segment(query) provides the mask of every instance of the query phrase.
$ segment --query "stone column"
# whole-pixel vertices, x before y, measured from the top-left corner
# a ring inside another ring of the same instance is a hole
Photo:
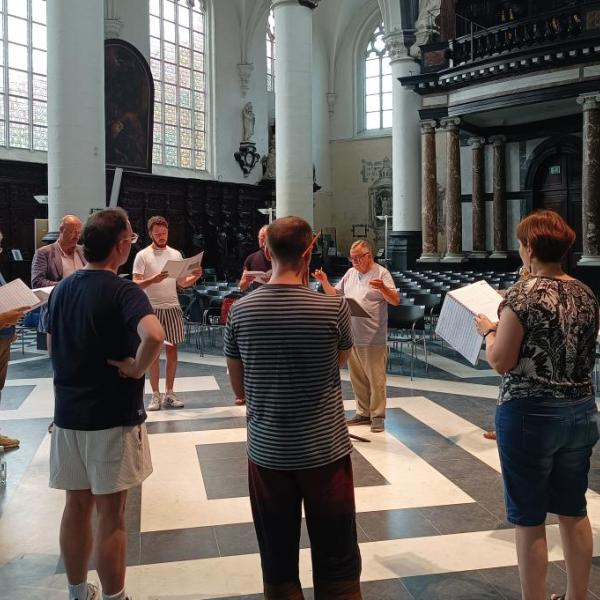
[[[490,141],[493,145],[493,215],[494,247],[493,252],[489,257],[493,259],[505,259],[508,257],[507,246],[507,213],[506,190],[506,155],[505,150],[506,138],[501,135],[490,137]]]
[[[277,43],[277,53],[275,87],[276,149],[276,205],[277,217],[295,215],[313,223],[312,87],[312,44],[313,18],[312,9],[316,8],[319,0],[273,0]]]
[[[442,261],[452,263],[459,263],[465,261],[462,251],[462,221],[461,188],[460,147],[459,131],[460,118],[447,118],[440,121],[441,126],[445,128],[447,137],[447,179],[445,203],[446,213],[446,223],[447,249]]]
[[[421,198],[420,181],[421,169],[419,148],[421,141],[419,111],[421,107],[421,98],[417,93],[401,85],[399,78],[419,74],[419,65],[408,53],[404,32],[396,31],[385,37],[386,45],[389,53],[393,79],[392,96],[392,149],[393,171],[393,195],[392,230],[389,243],[393,269],[403,270],[412,267],[420,255],[421,247]]]
[[[469,138],[469,143],[473,149],[472,156],[472,225],[473,247],[470,257],[478,259],[487,257],[486,246],[485,180],[484,155],[484,146],[485,142],[484,138],[477,137]]]
[[[62,0],[47,3],[48,89],[48,207],[50,240],[56,233],[60,219],[66,214],[75,214],[85,222],[92,208],[104,208],[106,203],[105,178],[104,35],[104,3],[96,0]]]
[[[437,262],[441,259],[438,250],[437,194],[436,136],[436,120],[423,120],[421,124],[421,148],[422,156],[421,160],[422,180],[421,190],[422,222],[422,252],[419,262]]]
[[[600,93],[579,96],[578,102],[583,108],[583,150],[582,183],[582,256],[577,265],[586,266],[600,266],[600,164],[599,160],[600,152]]]

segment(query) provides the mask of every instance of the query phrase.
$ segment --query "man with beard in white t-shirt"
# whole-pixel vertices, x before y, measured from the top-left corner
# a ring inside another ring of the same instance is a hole
[[[164,396],[161,395],[159,387],[160,365],[158,356],[149,369],[150,382],[152,390],[152,398],[147,410],[153,411],[161,408],[182,408],[185,404],[174,394],[174,383],[177,365],[177,347],[184,339],[184,329],[183,314],[177,294],[177,287],[183,288],[192,287],[202,275],[202,268],[195,270],[189,275],[178,279],[169,278],[164,270],[167,260],[182,260],[181,253],[167,245],[168,237],[168,222],[164,217],[154,216],[148,220],[148,232],[153,244],[137,253],[133,267],[133,280],[145,291],[156,314],[165,332],[166,348],[166,387]]]

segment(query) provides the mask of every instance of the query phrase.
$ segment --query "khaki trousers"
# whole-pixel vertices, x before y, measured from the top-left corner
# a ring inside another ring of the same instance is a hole
[[[386,398],[386,382],[387,344],[374,346],[354,346],[350,354],[349,363],[350,378],[357,404],[357,414],[368,417],[372,419],[377,417],[385,418]]]

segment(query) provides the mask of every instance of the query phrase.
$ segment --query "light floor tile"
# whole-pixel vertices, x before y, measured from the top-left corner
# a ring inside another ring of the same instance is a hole
[[[249,498],[207,499],[205,488],[195,446],[202,444],[246,442],[246,429],[230,429],[226,430],[154,434],[150,438],[154,469],[153,473],[143,485],[141,531],[151,531],[230,524],[252,521]],[[355,448],[391,485],[359,487],[355,491],[357,512],[364,512],[473,502],[473,499],[389,433],[369,434],[371,444],[356,444]]]
[[[197,377],[177,377],[175,380],[175,392],[206,391],[210,391],[219,390],[220,388],[214,376],[199,376]],[[145,385],[145,393],[148,394],[153,392],[148,378],[146,378]],[[159,388],[163,393],[165,390],[165,379],[161,378],[159,381]]]

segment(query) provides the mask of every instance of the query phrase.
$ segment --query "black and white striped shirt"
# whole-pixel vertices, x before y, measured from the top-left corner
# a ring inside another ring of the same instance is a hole
[[[271,285],[267,284],[235,303],[230,311],[226,328],[224,349],[226,357],[241,359],[244,367],[244,383],[247,406],[248,440],[248,455],[251,461],[262,467],[286,470],[306,469],[326,465],[346,455],[352,450],[344,415],[337,352],[352,348],[352,339],[349,307],[343,298],[323,295],[300,285]]]

